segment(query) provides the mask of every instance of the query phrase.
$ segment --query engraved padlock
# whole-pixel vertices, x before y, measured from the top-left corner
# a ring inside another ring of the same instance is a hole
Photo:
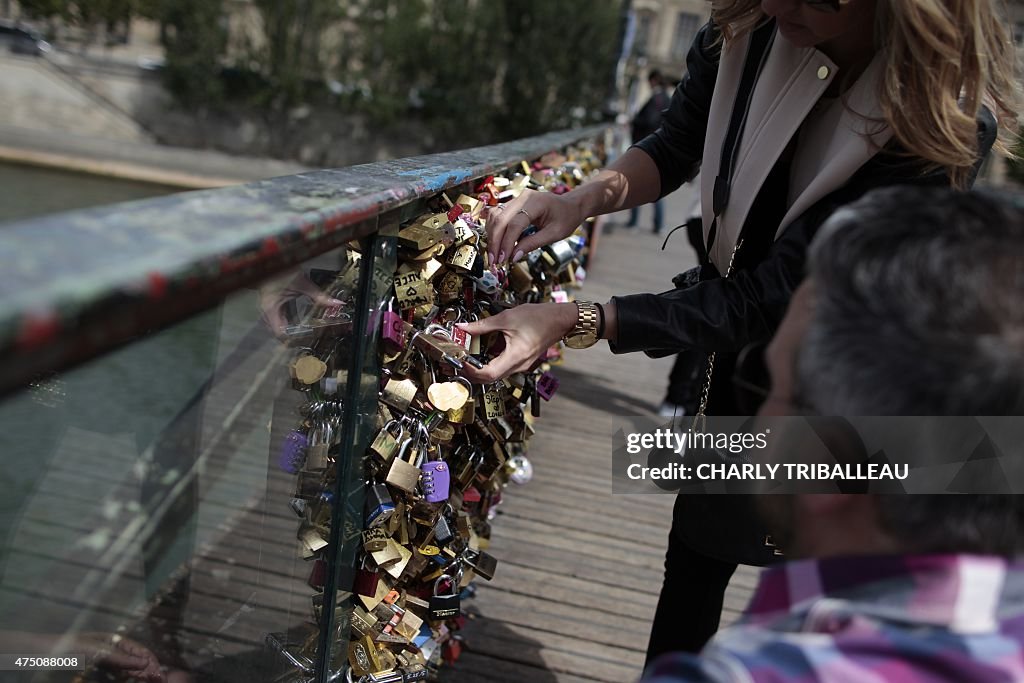
[[[434,289],[432,284],[429,280],[423,279],[418,270],[408,273],[394,275],[394,282],[395,292],[398,302],[398,306],[402,311],[420,306],[434,304]]]
[[[390,310],[384,312],[382,327],[382,341],[393,351],[398,351],[404,349],[406,345],[405,323],[398,314]]]
[[[483,398],[486,420],[493,420],[500,417],[504,417],[505,413],[505,407],[503,398],[498,384],[496,383],[485,390]]]
[[[419,461],[423,454],[413,438],[408,438],[402,444],[398,453],[391,462],[391,466],[385,480],[389,484],[407,493],[415,491],[420,476]]]
[[[445,304],[454,302],[462,295],[464,277],[458,273],[451,271],[442,276],[437,288],[438,299],[440,303]]]
[[[372,527],[362,532],[361,536],[363,544],[363,548],[366,553],[372,553],[382,550],[387,546],[387,542],[389,537],[385,531],[379,527]]]
[[[448,574],[441,574],[434,583],[428,610],[429,619],[434,621],[445,620],[459,615],[461,611],[461,603],[458,585],[459,583],[454,577]],[[446,580],[449,584],[451,593],[443,595],[438,593],[441,583]]]
[[[418,390],[416,383],[410,379],[399,380],[395,379],[388,379],[381,393],[380,400],[404,414],[408,409]]]
[[[377,646],[368,635],[359,640],[351,642],[349,646],[349,663],[354,674],[361,677],[376,673],[380,673],[383,669]]]
[[[415,662],[398,669],[402,676],[402,683],[417,683],[428,680],[429,676],[429,670],[423,665]]]
[[[475,265],[478,259],[479,252],[475,246],[470,244],[466,243],[456,249],[449,260],[449,265],[456,271],[465,274],[474,275]]]

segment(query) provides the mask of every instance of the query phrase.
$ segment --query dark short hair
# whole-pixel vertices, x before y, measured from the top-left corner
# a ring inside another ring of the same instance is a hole
[[[661,72],[656,69],[652,69],[648,74],[648,81],[653,81],[657,84],[660,85],[664,82],[664,78]]]
[[[816,287],[815,312],[798,356],[797,381],[801,398],[823,415],[1024,415],[1024,211],[1017,200],[984,192],[957,192],[947,189],[902,186],[876,190],[831,216],[810,248],[809,271]]]
[[[947,189],[895,187],[873,191],[857,202],[838,211],[824,226],[811,247],[809,273],[815,284],[815,310],[797,359],[797,389],[803,401],[819,413],[834,415],[1024,415],[1024,205],[1017,199],[988,192],[962,193]],[[1012,495],[878,495],[876,501],[879,525],[912,552],[964,552],[1015,555],[1024,550],[1024,497]]]

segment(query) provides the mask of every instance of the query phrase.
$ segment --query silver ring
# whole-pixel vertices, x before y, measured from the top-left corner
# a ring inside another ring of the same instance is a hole
[[[531,223],[533,222],[532,216],[525,210],[526,209],[520,208],[517,213],[521,213],[527,216]]]

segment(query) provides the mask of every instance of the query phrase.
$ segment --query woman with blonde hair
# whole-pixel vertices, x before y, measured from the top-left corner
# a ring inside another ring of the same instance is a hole
[[[506,349],[472,376],[484,382],[529,368],[546,348],[563,338],[569,347],[582,348],[607,338],[613,352],[645,351],[657,356],[692,348],[708,356],[701,408],[708,414],[740,414],[730,382],[737,356],[742,348],[771,338],[803,273],[807,244],[830,213],[878,186],[903,184],[969,187],[992,146],[1005,153],[1007,138],[1016,133],[1017,90],[1013,44],[992,0],[713,0],[710,23],[700,30],[688,55],[688,71],[674,95],[661,127],[576,191],[561,196],[527,191],[495,212],[488,223],[491,263],[520,260],[529,251],[568,236],[585,217],[627,209],[657,200],[701,173],[704,243],[699,268],[676,280],[677,288],[664,293],[617,296],[604,305],[586,302],[521,306],[465,327],[473,334],[502,332]],[[766,564],[773,554],[745,496],[677,496],[664,579],[647,658],[672,650],[698,651],[718,627],[725,589],[738,563]],[[531,223],[537,232],[522,236]]]

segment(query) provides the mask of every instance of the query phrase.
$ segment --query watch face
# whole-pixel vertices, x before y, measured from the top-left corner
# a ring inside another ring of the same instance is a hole
[[[586,348],[593,345],[597,342],[597,337],[596,332],[581,332],[566,336],[564,342],[570,348],[579,349]]]

